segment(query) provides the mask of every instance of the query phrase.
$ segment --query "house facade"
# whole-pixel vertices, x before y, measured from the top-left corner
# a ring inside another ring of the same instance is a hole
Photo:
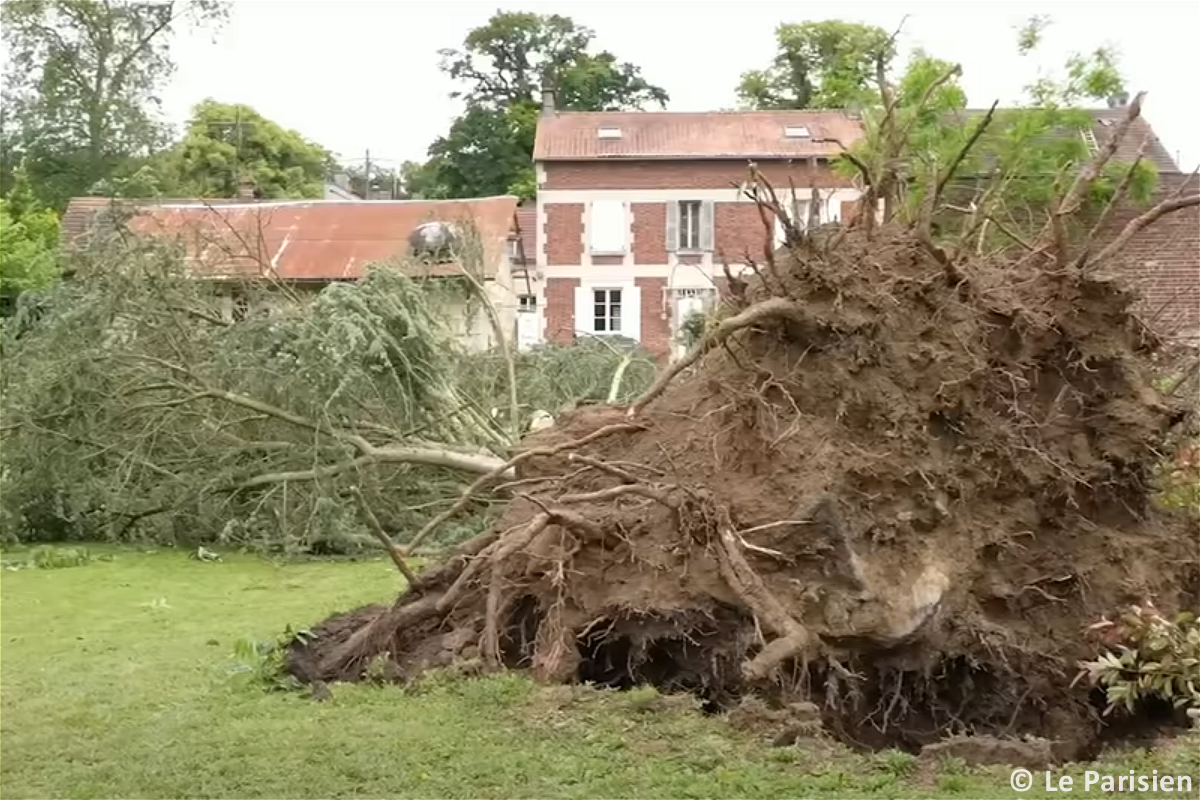
[[[782,230],[767,230],[748,191],[748,163],[753,161],[800,223],[839,221],[861,196],[850,179],[834,172],[830,159],[863,135],[860,122],[843,112],[815,111],[683,113],[661,112],[557,112],[549,96],[545,99],[533,151],[538,189],[533,236],[538,292],[519,301],[527,330],[536,330],[541,340],[563,343],[584,335],[619,336],[638,341],[646,350],[663,357],[681,352],[679,330],[688,316],[715,303],[726,263],[736,276],[751,259],[762,263],[765,249],[779,243]],[[813,187],[818,190],[817,208],[810,208]]]
[[[516,336],[517,297],[530,295],[532,283],[525,266],[515,197],[503,196],[451,201],[318,201],[174,200],[142,201],[123,209],[123,225],[133,233],[166,238],[182,245],[185,266],[196,278],[222,282],[224,314],[231,321],[246,313],[239,288],[249,282],[288,285],[287,298],[309,299],[330,283],[361,280],[370,266],[389,263],[417,279],[459,278],[466,272],[477,279],[495,309],[506,337]],[[498,344],[487,314],[465,299],[446,308],[446,320],[452,332],[470,349],[485,350]],[[112,201],[106,198],[75,198],[68,207],[63,224],[64,246],[86,245],[86,235],[111,215]],[[462,232],[462,243],[445,257],[427,258],[413,255],[413,236],[420,228],[441,223]],[[272,305],[285,302],[284,293],[269,294]]]

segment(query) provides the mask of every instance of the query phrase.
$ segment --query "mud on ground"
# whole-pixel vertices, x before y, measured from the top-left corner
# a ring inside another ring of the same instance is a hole
[[[1102,616],[1149,597],[1162,609],[1200,607],[1195,521],[1152,507],[1150,479],[1159,443],[1181,415],[1152,389],[1142,361],[1156,343],[1129,312],[1131,297],[1115,282],[991,261],[944,267],[906,230],[829,230],[796,244],[744,288],[744,303],[787,307],[716,346],[631,419],[623,408],[584,407],[522,444],[544,452],[617,425],[586,445],[526,458],[517,468],[516,496],[499,524],[422,579],[392,606],[363,609],[323,622],[313,645],[293,648],[289,669],[302,680],[356,679],[382,653],[399,679],[465,656],[530,670],[544,680],[629,685],[642,682],[696,693],[721,710],[751,691],[778,704],[806,700],[819,706],[825,727],[851,744],[919,748],[954,732],[1047,735],[1061,757],[1087,757],[1105,736],[1090,690],[1072,684],[1079,660],[1097,655],[1082,629]]]

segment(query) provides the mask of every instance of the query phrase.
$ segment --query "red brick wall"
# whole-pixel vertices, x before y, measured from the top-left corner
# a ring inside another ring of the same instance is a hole
[[[632,224],[634,255],[634,262],[638,264],[666,264],[668,259],[666,248],[666,203],[633,203],[631,207],[633,220]]]
[[[748,179],[748,161],[743,159],[726,161],[669,161],[543,162],[547,178],[542,189],[731,189]],[[814,171],[804,162],[759,162],[759,169],[774,187],[783,188],[789,186],[789,177],[798,186],[813,186]],[[816,169],[817,185],[823,188],[848,188],[852,186],[851,180],[834,175],[829,165],[819,165]]]
[[[574,339],[574,293],[576,288],[580,286],[580,278],[548,278],[545,287],[545,322],[546,328],[544,335],[546,340],[560,344],[568,344]]]
[[[773,228],[769,230],[764,226],[757,206],[751,203],[717,203],[714,210],[714,255],[716,263],[743,263],[747,255],[760,264],[764,259],[764,245],[773,244]],[[774,220],[768,220],[772,226]]]
[[[570,203],[568,204],[548,204],[544,206],[546,217],[545,227],[546,259],[548,264],[578,264],[582,261],[583,245],[583,222],[584,204]]]
[[[642,347],[654,354],[660,356],[668,355],[670,351],[670,320],[664,318],[664,293],[667,283],[665,278],[640,278],[635,278],[635,284],[641,291],[641,304],[640,335]]]

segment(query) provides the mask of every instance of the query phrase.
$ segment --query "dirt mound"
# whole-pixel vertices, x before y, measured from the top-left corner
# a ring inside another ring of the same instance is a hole
[[[426,574],[391,607],[324,622],[313,645],[293,651],[292,670],[304,680],[357,678],[371,658],[387,653],[399,678],[462,656],[530,670],[544,679],[625,686],[640,682],[696,693],[720,709],[752,690],[781,703],[810,699],[820,707],[825,726],[851,743],[919,748],[952,731],[1046,735],[1069,757],[1086,756],[1098,741],[1098,713],[1087,689],[1071,686],[1078,660],[1096,655],[1082,629],[1102,615],[1151,596],[1161,608],[1196,607],[1200,585],[1193,523],[1150,508],[1150,477],[1157,446],[1179,417],[1150,387],[1139,354],[1155,345],[1128,311],[1132,299],[1119,285],[1074,271],[1027,268],[1015,261],[950,264],[906,228],[825,230],[796,242],[735,295],[741,299],[712,335],[705,355],[633,409],[586,407],[529,440],[517,466],[511,506],[499,525]]]

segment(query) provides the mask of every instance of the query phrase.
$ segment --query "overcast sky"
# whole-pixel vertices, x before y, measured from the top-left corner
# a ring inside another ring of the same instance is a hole
[[[746,69],[766,66],[773,52],[773,30],[778,23],[834,17],[879,25],[891,30],[908,14],[901,42],[906,49],[917,45],[963,66],[965,87],[974,106],[1016,100],[1040,65],[1058,70],[1069,53],[1108,43],[1118,46],[1131,91],[1149,92],[1144,112],[1169,150],[1188,170],[1200,161],[1200,82],[1194,60],[1200,21],[1200,4],[1194,0],[1140,0],[1136,2],[837,2],[823,6],[807,3],[758,0],[671,2],[476,2],[472,0],[289,0],[235,0],[231,20],[213,44],[209,35],[182,36],[174,51],[180,67],[165,95],[166,111],[175,123],[187,118],[191,105],[206,97],[248,104],[268,117],[297,130],[349,160],[362,158],[366,149],[386,163],[422,158],[430,142],[444,131],[460,106],[447,96],[454,86],[438,69],[438,48],[459,46],[466,32],[500,9],[565,14],[597,31],[596,45],[642,67],[646,78],[668,89],[672,110],[707,110],[733,106],[737,78]],[[1015,27],[1033,14],[1049,14],[1054,20],[1036,64],[1015,54]]]

